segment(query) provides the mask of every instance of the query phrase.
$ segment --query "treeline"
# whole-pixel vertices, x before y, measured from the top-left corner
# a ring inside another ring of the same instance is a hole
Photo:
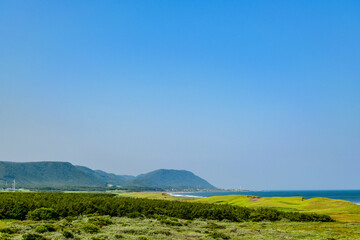
[[[131,217],[136,216],[154,217],[163,216],[172,217],[189,220],[199,218],[217,220],[227,220],[235,222],[248,221],[278,221],[284,219],[292,221],[305,222],[317,221],[318,222],[328,222],[335,221],[327,215],[311,214],[307,214],[295,212],[284,212],[268,208],[255,209],[221,204],[212,204],[162,200],[157,200],[137,198],[119,197],[113,194],[48,193],[0,193],[0,219],[18,219],[22,220],[34,216],[34,211],[43,208],[53,211],[60,217],[65,217],[92,214],[115,216],[127,216]]]
[[[193,188],[170,187],[162,187],[140,186],[130,186],[126,187],[120,186],[47,186],[49,187],[41,186],[32,185],[23,188],[33,191],[40,192],[54,192],[77,191],[81,191],[98,192],[115,191],[115,190],[131,192],[144,192],[148,191],[159,192],[165,192],[169,191],[176,192],[192,192],[201,190],[202,191],[210,191],[212,190]]]
[[[166,191],[165,189],[157,187],[123,187],[113,186],[109,187],[101,186],[91,186],[93,187],[85,186],[54,186],[48,187],[40,186],[32,185],[34,186],[29,186],[25,188],[32,191],[43,192],[54,192],[75,191],[89,191],[94,192],[92,191],[102,192],[118,190],[123,191],[137,192],[150,191]]]

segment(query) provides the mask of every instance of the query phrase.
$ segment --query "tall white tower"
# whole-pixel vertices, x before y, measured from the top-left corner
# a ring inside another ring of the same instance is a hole
[[[16,189],[16,180],[14,178],[13,183],[12,189],[14,193]]]

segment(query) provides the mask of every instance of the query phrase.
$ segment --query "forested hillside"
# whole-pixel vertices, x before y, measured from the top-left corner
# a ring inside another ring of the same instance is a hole
[[[93,170],[89,168],[82,166],[76,166],[79,170],[93,177],[106,184],[117,185],[121,185],[125,184],[128,181],[136,177],[133,176],[127,175],[118,175],[110,173],[105,172],[100,170]]]
[[[78,169],[78,168],[67,162],[35,162],[27,163],[5,162],[0,162],[0,177],[2,188],[6,186],[7,182],[8,188],[15,178],[17,186],[21,187],[36,186],[104,186],[107,184],[100,179],[99,179]]]
[[[136,177],[128,175],[117,175],[99,170],[95,170],[82,166],[75,166],[67,162],[29,162],[25,163],[11,162],[0,162],[0,188],[9,188],[15,178],[17,187],[26,187],[30,188],[39,187],[103,187],[112,186],[119,187],[144,189],[165,188],[163,189],[176,188],[207,189],[214,189],[216,188],[203,179],[188,171],[182,170],[167,170],[163,169],[154,171],[146,174],[142,174]]]
[[[153,171],[149,173],[140,175],[134,179],[126,183],[126,186],[147,186],[162,187],[185,188],[213,189],[217,189],[205,180],[197,176],[191,172],[183,170],[175,170],[161,169],[159,170]]]

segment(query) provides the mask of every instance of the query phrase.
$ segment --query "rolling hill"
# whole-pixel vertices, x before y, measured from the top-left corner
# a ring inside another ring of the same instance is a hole
[[[125,186],[150,186],[155,187],[178,188],[187,188],[208,189],[217,189],[205,180],[197,176],[189,171],[183,170],[179,170],[159,169],[146,174],[142,174],[131,180],[126,183]]]
[[[106,183],[95,177],[80,170],[70,163],[66,162],[31,162],[27,163],[7,162],[0,162],[0,178],[2,186],[4,188],[7,181],[8,187],[15,178],[17,186],[28,187],[32,186],[41,187],[66,186],[106,186]]]
[[[136,187],[147,188],[151,187],[162,188],[187,188],[214,189],[216,188],[203,179],[188,171],[182,170],[167,170],[163,169],[154,171],[146,174],[142,174],[136,177],[128,175],[117,175],[99,170],[95,170],[82,166],[75,166],[67,162],[27,162],[25,163],[0,161],[0,188],[10,187],[12,181],[15,179],[17,187],[105,187],[111,185],[122,187]]]
[[[260,208],[261,207],[269,207],[284,211],[297,211],[330,215],[333,218],[340,221],[351,222],[360,222],[360,206],[349,201],[325,198],[321,198],[321,197],[306,199],[302,197],[260,197],[241,195],[229,195],[225,196],[216,196],[198,199],[193,201],[207,203],[228,204],[236,206]]]
[[[105,172],[100,170],[93,170],[89,168],[82,166],[75,166],[76,168],[85,173],[108,185],[122,185],[126,183],[128,181],[135,178],[134,176],[126,175],[118,175],[110,173]]]

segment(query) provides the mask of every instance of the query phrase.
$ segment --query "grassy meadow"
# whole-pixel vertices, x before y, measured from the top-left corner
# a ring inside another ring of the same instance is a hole
[[[0,239],[35,239],[39,240],[48,239],[90,239],[94,240],[117,239],[208,239],[328,239],[360,239],[360,231],[359,224],[355,223],[342,223],[338,222],[330,223],[318,223],[314,222],[308,223],[282,222],[244,222],[238,223],[226,221],[204,220],[186,220],[170,218],[165,221],[161,219],[118,217],[101,217],[100,219],[108,219],[105,221],[92,221],[98,217],[84,216],[62,219],[57,221],[5,220],[0,221]]]
[[[258,197],[239,195],[232,195],[228,196],[223,196],[211,197],[195,200],[199,202],[212,203],[224,203],[233,205],[237,206],[252,207],[269,207],[284,211],[289,211],[310,212],[314,213],[330,215],[334,219],[338,221],[349,222],[355,222],[360,223],[360,205],[347,201],[341,200],[337,200],[325,198],[317,198],[305,199],[301,197]]]
[[[302,197],[259,197],[240,195],[217,196],[197,199],[195,198],[178,198],[160,193],[148,193],[141,192],[137,193],[122,193],[121,196],[156,199],[163,199],[185,201],[190,201],[206,203],[224,204],[228,204],[236,206],[255,208],[264,207],[277,209],[283,211],[295,211],[307,213],[312,213],[325,214],[330,216],[337,221],[360,223],[360,205],[348,201],[323,198],[316,198],[306,199]]]
[[[94,240],[117,239],[239,239],[322,239],[326,240],[341,239],[360,239],[360,224],[357,220],[359,209],[348,202],[326,199],[280,198],[262,198],[243,196],[212,197],[199,199],[189,198],[176,198],[164,193],[134,193],[104,194],[66,193],[0,193],[0,239],[38,240],[51,239],[90,239]],[[321,213],[329,213],[339,218],[334,222],[311,215],[312,212]],[[306,214],[299,215],[293,212],[302,212]],[[230,215],[239,216],[243,218],[234,218]],[[270,210],[261,211],[265,207]],[[286,215],[280,214],[287,211]]]

